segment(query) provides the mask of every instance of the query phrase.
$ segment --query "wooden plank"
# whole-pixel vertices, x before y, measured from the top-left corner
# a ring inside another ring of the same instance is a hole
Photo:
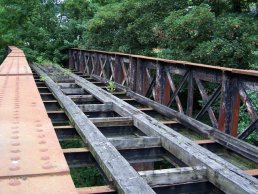
[[[226,147],[230,149],[251,160],[258,163],[258,151],[257,147],[243,141],[241,141],[241,140],[224,133],[218,130],[214,130],[211,135],[213,138],[217,140],[217,142]]]
[[[207,137],[212,137],[215,139],[219,140],[219,143],[228,148],[254,161],[257,161],[258,151],[256,147],[249,144],[243,141],[237,139],[218,130],[207,125],[176,111],[165,106],[155,102],[131,91],[127,93],[131,97],[144,104],[144,105],[152,107],[153,109],[162,114],[169,116],[174,117],[181,123],[187,127],[191,129],[197,131],[195,132],[200,133]]]
[[[156,147],[161,146],[160,138],[156,137],[139,137],[130,139],[121,138],[108,138],[109,141],[118,149],[125,149],[132,148],[134,149],[141,148]]]
[[[244,172],[252,176],[258,176],[258,169],[253,169],[249,170],[245,170]]]
[[[57,103],[59,101],[55,100],[43,100],[43,103]]]
[[[144,108],[139,108],[137,109],[141,111],[145,111],[154,110],[152,108],[148,107]]]
[[[77,188],[78,194],[95,194],[110,193],[116,192],[116,190],[110,186],[108,185],[104,186],[97,186],[89,187],[81,188]]]
[[[152,163],[161,161],[165,161],[163,155],[165,154],[163,149],[160,147],[151,147],[141,148],[135,147],[137,148],[120,148],[118,149],[119,151],[122,155],[122,157],[126,158],[127,162],[131,164],[141,164]],[[93,156],[90,151],[86,148],[72,148],[68,149],[64,149],[64,154],[68,163],[70,167],[81,167],[86,166],[95,165],[96,163]],[[171,162],[173,161],[167,160]]]
[[[135,126],[142,130],[146,134],[152,136],[156,136],[161,138],[162,146],[168,151],[173,154],[179,159],[189,165],[199,165],[207,167],[207,174],[208,180],[224,191],[230,193],[258,193],[258,181],[250,176],[246,175],[239,169],[217,156],[208,151],[167,127],[160,123],[156,120],[144,114],[133,107],[127,104],[121,100],[113,96],[107,92],[99,89],[95,86],[86,81],[81,79],[75,75],[70,75],[77,80],[79,85],[86,89],[89,92],[97,96],[98,95],[102,96],[110,101],[114,102],[114,106],[119,106],[125,109],[124,111],[132,115],[133,117]],[[180,114],[181,117],[183,115],[183,120],[187,121],[188,125],[195,125],[202,129],[206,133],[214,131],[214,129],[192,119],[187,117],[182,114],[176,112],[175,116],[176,115]],[[161,107],[162,105],[154,102],[150,100],[150,102],[156,105],[152,108],[160,109],[155,106]],[[171,112],[163,110],[171,110],[171,109],[162,107],[163,111],[167,114],[171,114]],[[145,98],[141,96],[142,101],[149,101]],[[138,95],[134,95],[135,98]]]
[[[133,119],[130,117],[112,117],[108,118],[92,118],[90,119],[92,123],[94,123],[95,126],[99,127],[116,126],[132,126],[133,124]]]
[[[70,125],[66,125],[64,126],[54,126],[55,129],[65,128],[64,129],[66,128],[69,129],[74,127]]]
[[[152,119],[150,117],[142,115],[135,115],[135,125],[140,129],[144,130],[145,133],[153,136],[157,136],[161,138],[162,146],[168,151],[175,156],[180,160],[191,166],[195,165],[199,165],[207,167],[207,176],[209,181],[227,193],[254,193],[258,192],[258,181],[250,176],[245,176],[243,172],[238,168],[227,162],[223,159],[208,151],[184,137],[176,132]]]
[[[165,125],[175,124],[179,124],[179,122],[175,120],[171,120],[173,121],[161,121],[159,122]]]
[[[157,147],[161,146],[160,138],[156,137],[139,137],[135,138],[131,138],[129,139],[123,138],[107,138],[112,144],[115,147],[119,150],[130,149],[146,148]],[[64,153],[75,152],[85,152],[90,151],[86,148],[73,148],[71,149],[64,149]]]
[[[196,143],[200,145],[203,144],[211,144],[216,143],[216,141],[212,139],[208,139],[204,140],[200,140],[194,141]]]
[[[109,177],[113,179],[114,183],[120,192],[127,193],[155,193],[138,174],[121,155],[115,148],[99,131],[96,127],[84,114],[76,105],[70,98],[64,95],[53,81],[42,71],[38,68],[34,66],[34,70],[38,72],[40,75],[44,75],[48,78],[45,82],[55,95],[60,103],[65,109],[70,118],[74,122],[76,130],[80,135],[88,144],[89,149],[100,166],[105,174]]]
[[[70,98],[74,100],[77,99],[81,99],[90,100],[95,98],[91,95],[69,95]]]
[[[254,161],[256,160],[257,150],[258,149],[255,149],[249,144],[242,141],[237,141],[232,137],[225,134],[221,133],[220,132],[218,136],[218,131],[213,135],[212,133],[215,129],[211,127],[184,115],[166,107],[149,99],[146,98],[131,91],[130,90],[127,94],[139,102],[147,106],[151,107],[158,112],[165,115],[173,117],[176,117],[179,122],[193,130],[204,135],[206,137],[210,136],[210,135],[220,140],[219,143],[228,148]],[[122,106],[128,110],[134,115],[139,114],[135,109],[134,107],[129,106],[125,105],[125,103],[120,100],[116,99],[114,102],[114,106],[115,106],[115,102],[120,101],[120,106]],[[227,138],[230,142],[230,144],[225,143]],[[82,83],[85,80],[81,80]],[[101,96],[101,93],[97,94]],[[83,87],[83,83],[81,86]],[[76,80],[76,77],[72,77],[75,78]],[[96,93],[95,89],[94,92]]]
[[[191,182],[198,182],[207,181],[206,172],[206,167],[198,166],[194,166],[196,167],[186,167],[170,169],[155,170],[145,171],[140,171],[139,173],[146,181],[151,187],[156,187],[164,185],[168,185],[185,184]]]
[[[103,104],[92,104],[76,105],[84,112],[99,112],[104,111],[102,112],[111,111],[113,110],[113,104],[111,103],[107,103]]]

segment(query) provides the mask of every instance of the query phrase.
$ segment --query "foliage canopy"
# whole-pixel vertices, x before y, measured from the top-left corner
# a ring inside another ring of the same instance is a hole
[[[65,49],[71,47],[79,47],[112,51],[116,51],[184,60],[222,66],[251,69],[258,69],[257,55],[258,39],[258,3],[254,0],[221,0],[217,1],[203,0],[149,0],[143,1],[137,0],[35,0],[0,0],[0,57],[3,58],[5,52],[4,48],[8,45],[16,45],[24,49],[30,61],[36,61],[49,60],[60,63],[65,59]]]

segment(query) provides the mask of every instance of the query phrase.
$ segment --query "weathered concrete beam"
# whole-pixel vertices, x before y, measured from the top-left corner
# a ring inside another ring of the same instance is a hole
[[[114,182],[117,188],[120,193],[133,193],[131,194],[140,193],[144,193],[148,194],[150,193],[155,193],[139,175],[121,155],[109,141],[102,135],[96,127],[84,114],[69,97],[65,96],[63,92],[59,88],[56,83],[51,80],[48,75],[38,68],[39,67],[34,66],[34,70],[38,73],[47,77],[46,84],[57,98],[59,102],[64,108],[66,112],[69,117],[74,123],[75,127],[82,138],[88,143],[89,149],[101,168],[108,178],[110,177]]]

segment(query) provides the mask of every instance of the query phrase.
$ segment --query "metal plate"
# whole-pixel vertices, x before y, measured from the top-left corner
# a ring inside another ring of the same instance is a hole
[[[0,67],[0,75],[8,75],[25,74],[32,74],[32,72],[25,57],[7,57],[4,61]]]
[[[25,54],[23,52],[15,51],[17,52],[11,52],[10,55],[9,53],[7,57],[25,57]]]
[[[73,194],[78,193],[75,188],[70,176],[67,174],[63,175],[50,175],[35,177],[28,177],[24,176],[15,178],[12,178],[0,179],[0,193],[7,194],[34,194],[38,193],[43,194]]]
[[[0,151],[1,155],[0,160],[0,177],[23,175],[32,175],[52,173],[63,172],[69,172],[69,170],[51,122],[47,114],[40,96],[33,78],[32,76],[0,76]]]

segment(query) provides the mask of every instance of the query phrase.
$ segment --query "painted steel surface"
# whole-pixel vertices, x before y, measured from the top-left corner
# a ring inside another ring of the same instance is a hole
[[[51,122],[48,116],[33,77],[32,72],[22,51],[14,47],[9,48],[11,52],[0,67],[0,151],[1,155],[0,160],[0,193],[52,193],[77,193],[69,172],[69,168],[66,161]]]

